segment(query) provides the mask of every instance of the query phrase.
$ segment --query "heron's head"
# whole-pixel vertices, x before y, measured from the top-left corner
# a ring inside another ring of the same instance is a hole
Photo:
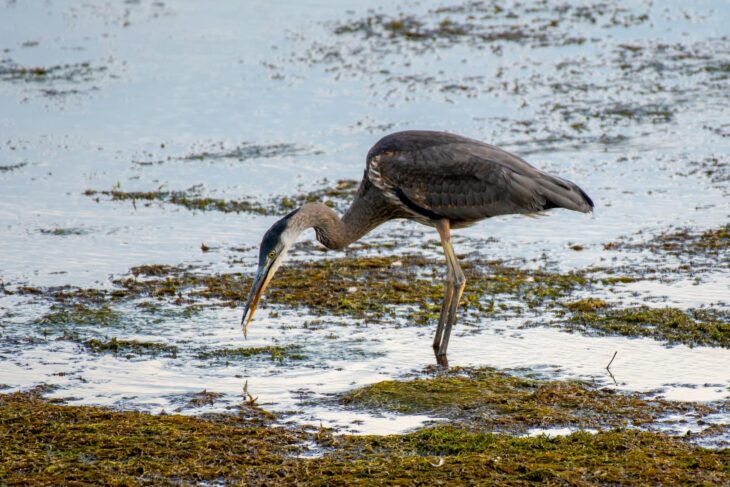
[[[262,240],[259,255],[258,269],[246,304],[241,323],[243,327],[244,336],[246,336],[248,324],[252,319],[257,306],[260,299],[276,271],[281,264],[287,251],[297,238],[301,231],[292,224],[294,215],[299,211],[295,210],[278,221],[267,231]]]

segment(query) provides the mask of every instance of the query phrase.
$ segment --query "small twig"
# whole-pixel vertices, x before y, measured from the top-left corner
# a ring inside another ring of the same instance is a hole
[[[616,386],[618,386],[618,383],[615,378],[610,369],[610,367],[614,360],[617,354],[617,351],[615,351],[612,357],[612,358],[606,367],[606,370]]]
[[[243,398],[245,402],[246,405],[254,407],[254,406],[258,406],[257,404],[258,396],[253,398],[252,394],[248,391],[248,381],[246,380],[244,385],[243,388]],[[248,399],[245,399],[247,395]]]
[[[609,375],[613,381],[615,386],[618,386],[618,382],[616,380],[614,376],[608,368],[607,371]]]
[[[249,393],[248,394],[248,399],[246,403],[248,405],[253,407],[254,406],[258,406],[257,402],[258,398],[258,396],[254,397]]]
[[[610,367],[614,360],[617,354],[617,351],[615,351],[612,358],[606,367],[606,371],[607,369],[610,373]]]

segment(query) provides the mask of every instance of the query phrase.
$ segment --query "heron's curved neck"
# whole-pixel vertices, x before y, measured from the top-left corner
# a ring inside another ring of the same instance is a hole
[[[317,240],[329,249],[343,249],[367,233],[381,222],[372,219],[353,205],[341,219],[336,212],[326,205],[321,203],[310,203],[302,206],[291,218],[290,224],[300,232],[310,228],[314,228]]]

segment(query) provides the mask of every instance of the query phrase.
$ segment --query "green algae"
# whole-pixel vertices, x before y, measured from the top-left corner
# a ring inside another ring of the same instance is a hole
[[[609,305],[607,302],[601,299],[593,298],[588,298],[586,299],[564,303],[563,306],[570,310],[575,311],[586,312],[608,307]]]
[[[674,484],[719,485],[730,482],[730,450],[708,450],[665,435],[622,429],[592,434],[580,432],[563,437],[521,437],[473,431],[449,425],[422,429],[402,436],[336,436],[322,429],[314,433],[301,429],[285,429],[271,426],[262,417],[252,421],[242,414],[216,415],[211,420],[174,414],[156,416],[135,412],[120,412],[97,407],[52,405],[31,392],[0,395],[0,423],[4,431],[0,439],[0,479],[9,484],[57,485],[63,483],[121,485],[240,484],[251,485],[359,485],[376,483],[414,485],[499,484],[526,485],[539,481],[550,484],[591,485],[667,485]],[[294,456],[304,451],[305,440],[326,448],[318,459]]]
[[[585,383],[574,381],[547,381],[514,376],[488,368],[453,368],[436,376],[403,381],[389,380],[370,385],[347,393],[341,399],[342,404],[379,411],[383,409],[403,413],[425,413],[439,417],[444,417],[480,430],[522,432],[527,429],[566,426],[581,428],[599,428],[647,425],[670,413],[681,414],[693,413],[700,416],[714,412],[714,408],[704,404],[671,402],[656,399],[648,400],[636,394],[622,394],[610,389],[598,389]]]
[[[655,308],[644,306],[618,308],[597,307],[591,310],[577,308],[575,312],[564,325],[566,329],[583,332],[636,337],[647,337],[673,344],[679,343],[691,346],[713,346],[730,348],[730,312],[713,309],[697,309],[683,310],[671,307]]]
[[[314,485],[327,485],[327,478],[342,484],[377,483],[400,485],[532,485],[538,482],[554,485],[657,485],[681,484],[718,485],[727,482],[730,474],[727,451],[716,452],[696,447],[656,434],[622,430],[592,434],[580,432],[564,437],[515,438],[511,436],[472,432],[448,426],[424,429],[408,435],[381,437],[345,437],[337,450],[320,461],[298,466],[297,475],[290,475],[287,479],[315,478]],[[301,477],[304,470],[308,477]]]
[[[726,156],[711,156],[700,160],[694,160],[689,162],[689,169],[687,175],[691,175],[700,174],[706,177],[713,183],[719,186],[730,182],[730,159]]]
[[[650,248],[676,255],[682,254],[690,251],[715,255],[723,255],[727,258],[730,257],[730,225],[725,225],[716,229],[709,229],[699,233],[699,234],[688,229],[680,229],[674,232],[661,234],[658,239],[651,244]]]
[[[700,231],[689,228],[679,228],[664,232],[639,242],[630,242],[626,238],[603,245],[606,250],[624,250],[645,251],[661,255],[671,255],[691,260],[693,257],[720,258],[720,265],[730,265],[730,224],[726,224],[717,228]]]
[[[342,210],[343,205],[350,202],[354,197],[361,182],[354,180],[337,180],[332,186],[327,179],[320,182],[322,188],[294,196],[279,197],[275,199],[276,206],[280,209],[285,211],[292,210],[307,203],[320,202]]]
[[[45,235],[64,236],[81,235],[85,235],[89,233],[87,229],[71,227],[69,228],[60,228],[44,229],[40,229],[40,233]]]
[[[137,202],[141,202],[148,206],[154,201],[180,206],[190,210],[205,211],[217,211],[227,213],[250,213],[266,215],[272,214],[273,210],[248,200],[229,200],[200,196],[184,191],[165,191],[161,190],[149,191],[135,191],[129,192],[116,189],[100,191],[87,189],[83,195],[97,198],[102,195],[108,197],[113,201],[130,201],[136,206]]]
[[[123,316],[120,312],[114,310],[107,305],[95,306],[90,306],[80,303],[76,303],[68,305],[54,304],[49,312],[34,322],[39,325],[55,326],[62,325],[88,325],[113,326],[119,323]]]
[[[94,66],[87,62],[54,65],[48,66],[23,66],[16,63],[9,59],[0,60],[0,81],[32,83],[44,83],[58,81],[63,81],[77,83],[87,81],[91,81],[107,70],[105,66]]]
[[[237,359],[245,359],[253,357],[268,356],[273,361],[282,363],[286,360],[301,360],[306,359],[305,355],[301,353],[301,346],[292,345],[290,346],[274,346],[252,347],[229,348],[205,350],[198,353],[197,357],[204,360],[213,359],[229,361],[233,361]]]
[[[647,120],[653,122],[668,122],[673,119],[674,113],[668,106],[652,104],[644,105],[636,105],[618,104],[614,106],[607,107],[600,112],[593,112],[592,116],[602,119],[609,118],[615,118],[619,119],[623,118],[635,120]]]
[[[278,196],[266,202],[259,202],[249,198],[234,200],[210,197],[201,195],[198,188],[194,187],[184,191],[171,191],[159,189],[151,191],[123,191],[118,188],[107,190],[86,189],[83,194],[100,203],[102,196],[112,201],[130,201],[136,207],[138,203],[148,207],[154,202],[182,207],[192,211],[216,211],[226,213],[246,213],[270,216],[275,215],[280,215],[306,203],[317,202],[322,202],[330,206],[340,209],[353,197],[359,185],[359,181],[349,180],[338,180],[330,187],[328,181],[324,180],[325,187],[294,196]]]
[[[443,6],[421,14],[401,14],[394,16],[371,14],[364,18],[340,23],[334,29],[335,34],[341,36],[360,36],[364,42],[383,49],[390,54],[396,42],[436,44],[441,48],[467,43],[478,45],[507,42],[538,47],[583,44],[587,39],[575,35],[577,25],[602,21],[604,27],[637,25],[649,20],[646,14],[637,15],[618,7],[608,9],[602,4],[576,6],[565,4],[559,10],[540,4],[530,6],[515,4],[508,8],[490,3],[471,2]]]
[[[422,324],[437,319],[443,297],[444,264],[416,255],[393,256],[347,257],[337,259],[326,259],[282,268],[266,293],[268,301],[289,306],[305,306],[317,312],[376,319],[397,316],[404,305],[415,306],[408,316],[409,320]],[[568,294],[572,291],[589,284],[589,278],[579,273],[558,273],[541,269],[527,270],[508,265],[500,261],[467,261],[462,263],[467,282],[460,309],[464,312],[485,312],[496,314],[513,312],[523,305],[534,308]],[[495,307],[494,300],[505,298],[501,306]],[[311,292],[315,286],[317,293]]]
[[[260,144],[249,142],[244,142],[232,148],[225,147],[223,143],[204,150],[199,150],[183,156],[169,156],[163,159],[157,160],[141,160],[133,161],[134,164],[140,166],[149,166],[163,164],[167,162],[176,161],[188,162],[195,161],[210,161],[215,162],[223,160],[233,160],[241,162],[247,161],[252,159],[283,158],[308,153],[316,155],[322,153],[318,151],[308,151],[304,148],[295,144],[287,143]]]
[[[225,396],[223,393],[214,392],[214,391],[203,390],[202,392],[187,394],[185,397],[187,401],[184,405],[176,409],[177,413],[186,409],[197,408],[214,405],[218,400]]]
[[[188,161],[214,160],[231,159],[241,161],[252,159],[280,157],[288,157],[300,154],[305,150],[295,144],[289,143],[261,144],[248,143],[243,143],[231,149],[209,150],[194,153],[178,158],[179,160]]]
[[[178,349],[176,346],[155,342],[119,339],[115,337],[109,340],[95,339],[90,339],[83,342],[84,347],[91,352],[96,353],[106,353],[123,354],[128,356],[139,355],[165,355],[173,358],[177,356]]]
[[[28,164],[24,162],[22,163],[7,165],[0,165],[0,173],[13,171],[24,167]]]
[[[646,312],[639,318],[630,316],[637,310],[595,298],[571,300],[575,293],[609,289],[613,286],[635,281],[634,277],[614,274],[611,269],[595,268],[563,273],[544,268],[527,269],[495,260],[464,259],[462,263],[467,281],[459,312],[461,322],[478,323],[486,319],[520,316],[551,311],[565,319],[552,322],[527,323],[523,326],[552,326],[585,333],[606,333],[630,336],[647,336],[672,343],[679,342],[695,345],[727,346],[727,320],[718,314],[713,318],[707,311],[682,321],[675,315],[664,317]],[[275,313],[281,309],[306,309],[313,314],[342,316],[377,322],[387,319],[404,319],[409,323],[420,325],[434,324],[438,319],[443,298],[444,263],[418,255],[408,254],[398,256],[350,255],[340,258],[288,263],[280,269],[264,296],[262,306],[276,306]],[[111,279],[114,288],[107,290],[63,287],[44,290],[31,288],[15,291],[52,299],[54,307],[41,321],[45,323],[109,323],[120,316],[108,306],[114,303],[136,302],[137,307],[152,315],[164,316],[166,307],[184,308],[184,316],[191,316],[205,307],[240,307],[251,286],[251,277],[242,273],[226,273],[210,274],[191,266],[151,265],[133,267],[129,274]]]
[[[154,416],[136,412],[117,412],[101,408],[51,405],[31,394],[13,394],[0,396],[0,423],[4,432],[0,439],[0,478],[10,484],[55,485],[74,483],[117,485],[163,484],[199,482],[203,480],[254,481],[265,483],[269,473],[254,470],[280,464],[285,454],[299,450],[295,445],[301,441],[301,435],[282,429],[248,425],[246,420],[231,416],[226,422],[220,419],[215,422],[177,415]]]

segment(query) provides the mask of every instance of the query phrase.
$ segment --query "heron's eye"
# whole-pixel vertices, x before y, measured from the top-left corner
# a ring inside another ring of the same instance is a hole
[[[277,254],[276,255],[276,251],[272,250],[273,251],[269,252],[268,257],[271,259],[275,258]]]

